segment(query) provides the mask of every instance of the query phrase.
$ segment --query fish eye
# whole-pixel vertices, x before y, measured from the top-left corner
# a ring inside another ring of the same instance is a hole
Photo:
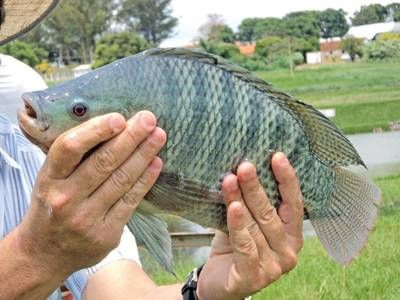
[[[85,116],[89,109],[88,108],[86,104],[82,103],[75,103],[72,108],[72,112],[75,116],[80,118],[84,116]]]

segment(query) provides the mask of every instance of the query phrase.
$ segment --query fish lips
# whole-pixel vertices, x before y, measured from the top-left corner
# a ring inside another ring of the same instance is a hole
[[[21,130],[28,139],[33,143],[39,146],[43,151],[48,150],[51,143],[46,136],[45,132],[49,128],[49,124],[44,115],[41,105],[38,101],[33,100],[28,94],[24,94],[22,97],[25,106],[18,111],[18,119]]]

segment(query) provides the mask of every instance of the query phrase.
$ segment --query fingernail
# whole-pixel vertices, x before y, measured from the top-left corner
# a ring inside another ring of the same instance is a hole
[[[150,170],[153,171],[157,171],[161,168],[162,164],[162,160],[158,157],[156,157],[152,162],[149,167]]]
[[[109,124],[110,128],[114,130],[114,132],[119,132],[123,129],[125,128],[125,121],[121,116],[117,115],[112,115],[109,121]]]
[[[140,115],[140,122],[142,126],[148,129],[153,129],[156,124],[154,116],[148,112],[142,112]]]
[[[289,162],[285,155],[282,153],[280,153],[279,164],[280,162],[281,166],[285,166],[289,164]]]

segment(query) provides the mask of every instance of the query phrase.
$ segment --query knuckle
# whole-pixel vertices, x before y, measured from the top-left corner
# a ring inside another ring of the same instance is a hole
[[[60,152],[65,154],[68,155],[74,155],[79,154],[79,153],[76,141],[75,140],[72,136],[71,134],[65,134],[61,137],[59,147],[60,148]]]
[[[122,168],[118,168],[113,174],[111,178],[111,180],[116,189],[121,190],[128,190],[132,185],[134,180],[131,175],[127,171]]]
[[[258,214],[259,220],[262,224],[266,224],[270,223],[274,220],[277,215],[276,208],[271,205],[264,205],[259,209]]]
[[[269,267],[266,276],[266,281],[270,283],[273,282],[274,282],[280,278],[282,274],[282,270],[281,266],[276,263],[269,265]]]
[[[137,206],[138,200],[142,198],[141,193],[136,189],[134,188],[130,190],[122,197],[121,196],[121,201],[129,208],[134,208]]]
[[[87,219],[85,214],[81,212],[81,213],[74,215],[71,219],[69,223],[69,229],[76,234],[82,235],[86,235],[87,233],[88,228],[87,225]]]
[[[245,239],[247,240],[240,241],[237,243],[238,251],[249,256],[250,256],[257,250],[256,247],[255,243],[250,239]]]
[[[113,171],[117,163],[117,160],[115,155],[108,149],[102,149],[102,150],[95,153],[93,157],[94,162],[94,166],[97,172],[101,174],[108,174]]]
[[[50,209],[53,214],[57,214],[61,212],[65,206],[73,200],[71,195],[64,193],[63,193],[49,199],[49,201],[48,205]]]
[[[291,270],[297,265],[298,259],[297,255],[291,250],[287,250],[285,254],[284,255],[283,263],[285,266],[283,270],[285,272],[287,272]]]
[[[259,235],[257,234],[261,233],[259,226],[253,219],[252,222],[251,220],[247,226],[247,229],[250,235],[252,236]]]

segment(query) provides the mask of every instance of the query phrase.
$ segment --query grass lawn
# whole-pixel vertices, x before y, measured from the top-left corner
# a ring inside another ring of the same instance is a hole
[[[375,128],[388,129],[388,123],[392,121],[400,121],[400,62],[390,63],[352,63],[322,66],[297,70],[292,77],[287,70],[263,72],[257,73],[260,77],[301,100],[319,108],[336,108],[338,116],[332,120],[346,133],[370,132]]]
[[[257,294],[253,299],[305,299],[309,300],[320,299],[399,299],[400,291],[400,175],[380,178],[376,180],[383,192],[383,203],[377,225],[371,234],[369,241],[361,255],[348,267],[342,267],[333,262],[326,254],[317,238],[308,238],[300,255],[298,266],[294,270],[277,282]],[[165,284],[183,281],[186,274],[197,264],[182,258],[177,259],[176,270],[177,278],[162,271],[157,267],[147,268],[154,280],[160,284]]]

